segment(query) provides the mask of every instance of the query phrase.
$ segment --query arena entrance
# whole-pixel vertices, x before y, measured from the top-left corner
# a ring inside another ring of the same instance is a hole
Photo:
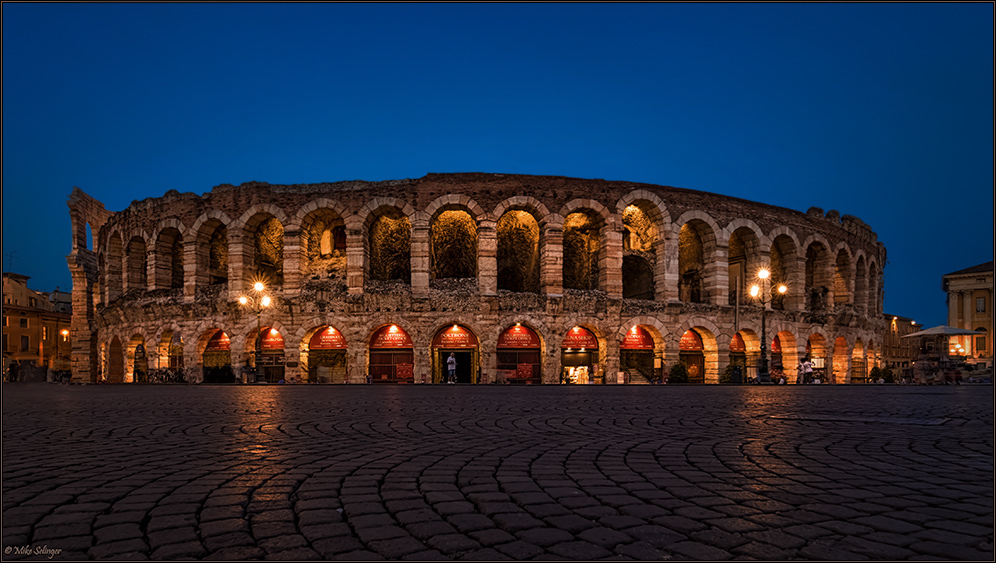
[[[620,365],[621,371],[625,372],[625,380],[618,383],[652,383],[659,379],[655,369],[654,344],[653,338],[647,330],[639,326],[633,326],[626,334],[620,346]]]
[[[231,365],[230,338],[225,332],[219,329],[209,339],[202,355],[203,379],[204,383],[235,383],[235,375]]]
[[[396,325],[387,325],[375,331],[370,340],[369,349],[369,381],[376,384],[387,383],[413,383],[414,354],[412,341],[409,335],[401,328]]]
[[[310,340],[308,348],[308,383],[347,383],[347,343],[340,331],[331,326],[327,326],[319,329]]]
[[[532,330],[520,324],[516,324],[503,332],[498,339],[496,353],[497,358],[496,375],[497,383],[502,383],[524,385],[537,385],[542,382],[541,373],[541,344],[538,335]]]
[[[562,342],[562,350],[561,363],[562,367],[561,384],[601,384],[603,379],[598,372],[598,340],[592,332],[582,327],[576,326],[569,330]]]
[[[285,380],[285,370],[284,339],[277,329],[265,326],[262,330],[261,354],[257,361],[257,383],[279,383]]]
[[[704,349],[702,338],[697,331],[689,329],[685,332],[680,339],[679,348],[679,361],[685,363],[688,369],[689,383],[702,384],[704,383],[705,362]]]
[[[449,358],[452,353],[456,361],[456,383],[478,383],[479,342],[477,338],[469,329],[455,324],[450,327],[439,331],[435,336],[432,343],[433,371],[433,383],[446,383]]]
[[[732,367],[730,377],[730,383],[736,384],[745,383],[748,379],[746,345],[742,337],[738,331],[731,339],[729,350],[729,365]]]
[[[781,340],[777,334],[772,341],[771,346],[771,362],[769,372],[773,382],[777,382],[780,378],[785,377],[784,365],[782,354]],[[786,382],[789,380],[786,376]]]

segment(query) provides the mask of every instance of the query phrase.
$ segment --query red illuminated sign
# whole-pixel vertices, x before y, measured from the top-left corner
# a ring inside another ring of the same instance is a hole
[[[775,337],[772,342],[771,349],[772,353],[782,353],[780,340],[778,336],[775,336]]]
[[[497,344],[497,348],[540,348],[540,341],[538,335],[527,327],[519,325],[509,328],[500,335]]]
[[[453,348],[478,348],[478,341],[475,335],[464,327],[458,325],[454,325],[437,333],[432,343],[433,348],[442,348],[446,349]]]
[[[230,337],[223,331],[219,329],[209,341],[205,350],[206,352],[215,351],[230,351]]]
[[[279,331],[271,327],[264,327],[262,330],[262,342],[261,344],[262,350],[283,350],[284,346],[284,340]]]
[[[681,337],[679,346],[680,350],[687,351],[703,351],[703,344],[700,336],[693,330],[688,330]]]
[[[562,343],[562,349],[577,349],[584,348],[588,350],[597,350],[598,346],[597,339],[591,332],[584,328],[580,327],[575,327],[569,330]]]
[[[370,349],[399,348],[413,348],[412,340],[404,330],[396,325],[388,325],[377,330],[371,337],[370,344]]]
[[[319,331],[311,339],[309,345],[309,350],[344,350],[348,347],[346,341],[341,333],[333,327],[330,326]]]
[[[654,350],[654,342],[652,337],[647,330],[637,326],[632,328],[627,332],[621,345],[621,349],[632,350]]]
[[[746,351],[745,343],[739,332],[732,337],[730,345],[730,351],[733,352],[745,353]]]

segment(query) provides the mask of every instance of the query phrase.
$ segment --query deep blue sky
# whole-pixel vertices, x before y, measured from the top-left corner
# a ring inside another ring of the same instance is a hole
[[[857,216],[870,225],[887,248],[885,310],[932,326],[946,322],[940,275],[993,260],[993,4],[659,4],[489,5],[265,4],[5,4],[3,8],[3,254],[15,251],[11,270],[31,276],[30,286],[41,291],[72,286],[65,258],[71,248],[67,196],[76,185],[116,212],[137,199],[160,196],[170,189],[203,193],[220,183],[299,183],[420,177],[429,172],[502,172],[637,181],[722,193],[803,211],[813,206]]]

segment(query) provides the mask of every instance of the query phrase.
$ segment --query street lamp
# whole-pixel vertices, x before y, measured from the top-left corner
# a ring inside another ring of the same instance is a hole
[[[262,339],[261,326],[261,313],[263,309],[270,306],[271,300],[269,296],[264,294],[265,287],[262,282],[256,281],[252,289],[256,292],[255,297],[243,295],[239,297],[239,303],[243,306],[248,307],[256,314],[257,324],[257,333],[254,351],[254,364],[252,372],[252,383],[256,382],[258,378],[259,363],[261,358]]]
[[[773,298],[770,285],[770,271],[763,268],[756,274],[761,284],[754,284],[750,290],[750,295],[762,305],[761,322],[762,320],[762,331],[760,349],[760,356],[757,379],[759,384],[772,384],[768,367],[767,350],[766,322],[766,312],[769,304]],[[787,286],[780,284],[777,288],[778,293],[784,295],[787,291]]]
[[[63,341],[67,340],[69,333],[70,333],[68,329],[62,329],[60,333],[63,337]],[[62,354],[61,350],[62,346],[61,341],[57,344],[57,350],[59,357],[65,359]],[[66,366],[63,363],[62,366]]]

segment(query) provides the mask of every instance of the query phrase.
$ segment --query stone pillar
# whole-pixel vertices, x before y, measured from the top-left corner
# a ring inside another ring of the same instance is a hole
[[[612,299],[621,299],[623,295],[622,269],[623,261],[623,234],[621,230],[621,226],[614,223],[602,227],[600,236],[602,243],[599,253],[599,288],[606,292],[608,297]]]
[[[656,288],[658,299],[670,302],[679,302],[678,282],[679,278],[678,267],[679,269],[679,240],[677,234],[671,233],[668,237],[662,240],[658,243],[662,248],[658,250],[658,267],[661,271],[663,275],[663,283]]]
[[[158,270],[159,272],[159,264],[165,257],[160,258],[156,250],[156,244],[153,242],[147,250],[146,257],[146,291],[152,291],[160,288]],[[169,284],[167,283],[163,288],[168,288]]]
[[[348,295],[359,295],[363,293],[365,277],[367,273],[368,247],[363,224],[357,220],[355,215],[345,218],[346,232],[346,238],[347,270],[346,274]]]
[[[209,282],[208,268],[209,264],[209,244],[199,245],[197,233],[190,233],[183,238],[184,276],[183,299],[184,303],[192,303],[195,299],[197,287],[207,286]],[[199,268],[197,264],[204,265]]]
[[[707,375],[706,383],[719,383],[722,376],[729,364],[730,350],[729,351],[730,338],[723,334],[717,336],[717,346],[715,363],[716,369],[716,379],[712,381],[708,363],[709,358],[707,354],[706,376]]]
[[[546,343],[545,355],[542,364],[542,384],[560,384],[562,367],[561,360],[561,343],[564,336],[564,332],[557,334],[550,334]]]
[[[969,291],[962,292],[963,306],[963,324],[961,328],[969,330],[973,330],[972,321],[974,310],[974,304],[973,293]]]
[[[238,296],[244,293],[250,288],[246,281],[248,275],[247,268],[252,268],[252,256],[253,248],[251,239],[247,242],[244,236],[236,229],[229,229],[228,284],[229,295]]]
[[[491,220],[481,220],[478,225],[478,287],[481,295],[497,295],[497,243],[496,222]]]
[[[184,371],[188,378],[188,382],[202,382],[204,378],[202,358],[198,352],[199,344],[198,335],[185,335],[190,337],[184,339],[183,353]],[[233,360],[233,370],[235,369]]]
[[[285,229],[283,239],[283,292],[285,296],[292,297],[296,296],[300,293],[302,281],[302,273],[301,230],[295,230],[289,231]]]
[[[540,227],[541,231],[540,262],[540,277],[541,293],[549,297],[559,297],[563,295],[563,228],[562,221],[558,222],[549,222],[545,225]]]
[[[788,279],[785,282],[788,288],[787,296],[785,298],[785,310],[790,311],[802,311],[805,307],[805,258],[796,257],[795,259],[785,258]],[[777,291],[776,287],[773,291]]]
[[[412,224],[410,259],[411,265],[411,287],[413,296],[427,296],[429,292],[430,266],[430,253],[429,226],[428,221],[423,212],[417,212]]]
[[[603,375],[603,380],[605,384],[618,384],[618,373],[620,370],[620,344],[613,334],[605,338],[605,343],[604,348],[605,352],[604,361],[605,371]]]
[[[706,303],[725,306],[730,302],[728,298],[729,288],[728,245],[721,245],[717,244],[710,256],[704,256],[704,268],[703,283],[706,296]]]

